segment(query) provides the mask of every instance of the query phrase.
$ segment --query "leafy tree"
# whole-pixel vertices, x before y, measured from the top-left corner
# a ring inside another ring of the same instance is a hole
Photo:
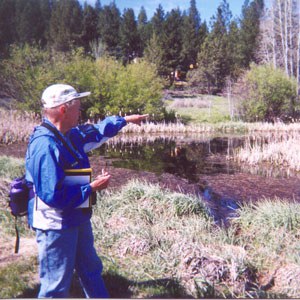
[[[134,13],[133,9],[125,9],[123,14],[122,25],[121,23],[120,34],[120,40],[121,38],[120,45],[122,50],[122,54],[123,62],[127,63],[131,61],[136,57],[138,56],[139,50],[140,41],[137,28],[137,22],[136,22]]]
[[[107,114],[117,114],[121,111],[124,113],[147,113],[155,113],[156,117],[160,117],[162,104],[161,100],[162,94],[162,87],[161,80],[157,74],[155,67],[144,61],[140,61],[136,63],[129,64],[125,66],[111,57],[102,57],[96,60],[85,55],[82,47],[67,53],[42,50],[37,46],[30,46],[27,44],[21,47],[13,46],[12,57],[4,62],[5,79],[9,82],[15,97],[18,101],[21,108],[37,112],[40,111],[41,104],[39,100],[42,92],[47,85],[59,82],[73,84],[79,91],[88,90],[92,92],[91,96],[81,103],[84,110],[83,117],[103,117]]]
[[[51,71],[54,65],[51,59],[50,53],[36,46],[30,46],[26,44],[20,47],[15,45],[11,47],[11,58],[3,61],[2,63],[4,70],[3,70],[6,81],[11,90],[8,92],[16,99],[18,99],[19,107],[26,110],[31,110],[37,112],[40,110],[40,104],[38,100],[41,96],[42,90],[52,82],[56,82],[52,78]]]
[[[120,111],[128,114],[133,113],[143,113],[145,112],[157,115],[158,118],[161,113],[162,103],[161,98],[162,84],[160,79],[157,75],[156,68],[144,61],[139,61],[139,62],[130,64],[122,68],[116,73],[115,84],[111,91],[111,98],[106,106],[106,110],[116,114]]]
[[[56,0],[53,7],[52,12],[50,23],[50,34],[51,44],[55,50],[62,51],[68,51],[75,45],[77,46],[81,44],[82,22],[82,10],[80,5],[77,0]]]
[[[200,26],[199,31],[199,44],[200,48],[201,46],[208,35],[209,34],[209,30],[206,22],[205,20]]]
[[[282,69],[275,69],[269,65],[262,65],[260,66],[252,64],[250,70],[246,72],[244,76],[239,81],[235,86],[234,91],[235,96],[240,100],[241,106],[241,117],[247,121],[273,121],[278,118],[282,118],[284,119],[289,116],[293,116],[295,109],[295,101],[297,96],[296,89],[296,80],[287,76]]]

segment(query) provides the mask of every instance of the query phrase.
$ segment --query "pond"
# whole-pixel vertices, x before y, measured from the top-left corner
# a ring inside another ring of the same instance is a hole
[[[156,173],[157,174],[170,173],[189,180],[191,182],[197,182],[199,178],[198,174],[234,173],[238,166],[233,164],[226,160],[212,162],[211,157],[216,156],[221,156],[232,155],[232,151],[243,144],[243,139],[240,137],[213,137],[206,135],[192,136],[179,136],[175,137],[169,136],[165,137],[159,136],[153,136],[150,138],[139,138],[127,136],[127,137],[116,138],[107,143],[98,150],[94,152],[94,155],[103,155],[107,162],[114,167],[136,170],[143,170]]]
[[[146,137],[126,136],[118,136],[111,140],[91,155],[104,157],[107,167],[122,168],[138,171],[146,171],[154,173],[158,176],[162,174],[172,174],[197,186],[202,197],[215,206],[215,219],[220,219],[220,211],[228,217],[234,215],[235,209],[239,207],[239,203],[249,199],[256,200],[263,197],[280,197],[298,200],[300,194],[298,174],[285,169],[275,168],[271,166],[260,166],[250,167],[237,164],[227,158],[231,156],[236,148],[243,145],[245,137],[238,135],[232,136],[199,134],[197,135],[157,136]]]

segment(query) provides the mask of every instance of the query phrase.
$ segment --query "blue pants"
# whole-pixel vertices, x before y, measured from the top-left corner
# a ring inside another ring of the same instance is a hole
[[[93,298],[108,298],[108,294],[101,275],[102,271],[102,263],[93,246],[94,240],[90,221],[80,225],[81,226],[60,230],[36,230],[39,256],[40,274],[40,279],[41,285],[38,298],[64,298],[69,297],[69,291],[72,279],[74,268],[77,271],[86,297]]]

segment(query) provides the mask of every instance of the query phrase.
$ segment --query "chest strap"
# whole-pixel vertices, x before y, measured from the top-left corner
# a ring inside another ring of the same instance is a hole
[[[75,152],[66,141],[60,134],[57,129],[45,122],[44,122],[40,125],[46,128],[54,134],[56,138],[62,142],[64,146],[69,152],[71,154],[78,164],[82,163],[81,162],[79,158]]]

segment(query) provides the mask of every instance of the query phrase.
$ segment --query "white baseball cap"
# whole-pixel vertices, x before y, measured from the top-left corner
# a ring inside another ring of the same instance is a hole
[[[64,84],[55,84],[50,86],[45,89],[42,95],[42,99],[41,99],[44,108],[53,108],[73,100],[76,99],[88,96],[92,93],[88,92],[78,93],[72,86]]]

